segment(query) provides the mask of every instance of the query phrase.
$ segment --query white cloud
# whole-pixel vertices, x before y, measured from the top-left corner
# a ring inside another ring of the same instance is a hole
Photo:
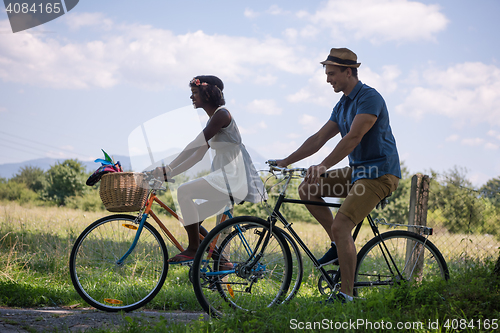
[[[276,83],[278,79],[278,77],[274,75],[268,74],[264,74],[266,75],[259,75],[255,77],[254,81],[256,84],[265,85],[272,85]]]
[[[447,142],[455,142],[459,140],[459,135],[454,134],[449,136],[444,140]]]
[[[312,116],[308,114],[303,114],[299,120],[299,122],[303,127],[305,131],[310,133],[317,132],[326,122],[326,120],[321,120],[314,116]]]
[[[427,5],[419,2],[404,0],[330,0],[313,14],[302,11],[296,14],[300,18],[305,18],[317,25],[330,30],[332,36],[338,37],[348,35],[358,39],[366,39],[374,43],[389,41],[435,40],[435,34],[445,29],[449,20],[441,13],[439,5]]]
[[[259,123],[256,123],[249,126],[244,126],[238,125],[238,128],[241,134],[245,135],[249,135],[258,133],[262,133],[261,130],[266,129],[268,128],[268,124],[264,121],[260,121]]]
[[[308,81],[306,86],[295,93],[287,96],[287,101],[292,103],[305,102],[315,104],[321,106],[333,108],[333,107],[340,96],[337,96],[330,84],[326,83],[326,77],[324,69],[317,69],[312,76]]]
[[[270,84],[275,80],[273,73],[281,71],[296,74],[310,72],[313,65],[311,61],[301,59],[298,51],[280,39],[266,37],[262,39],[219,35],[207,35],[202,30],[182,35],[175,35],[171,31],[154,28],[146,25],[128,24],[116,24],[97,15],[89,15],[92,19],[86,22],[100,28],[106,20],[101,39],[88,42],[72,42],[52,36],[28,34],[4,35],[0,40],[0,79],[9,82],[17,82],[56,88],[82,89],[94,86],[104,88],[111,87],[120,83],[126,83],[151,88],[160,88],[168,84],[185,85],[185,79],[197,73],[206,72],[216,72],[225,80],[240,82],[244,80]],[[80,22],[79,15],[85,16],[90,14],[73,15],[71,22]],[[8,29],[8,21],[0,21],[0,29]],[[75,28],[85,28],[84,23],[72,23]]]
[[[244,12],[244,16],[251,19],[256,18],[256,17],[260,15],[259,14],[251,9],[247,8],[246,8]]]
[[[466,138],[462,139],[461,143],[467,146],[479,146],[484,144],[485,140],[481,138]]]
[[[255,147],[262,155],[268,158],[277,159],[283,158],[294,151],[298,148],[298,143],[293,140],[288,141],[284,142],[277,141],[271,142],[263,146]],[[280,133],[278,130],[277,135],[285,134],[287,133]]]
[[[287,40],[291,41],[295,41],[297,38],[299,34],[297,30],[298,29],[291,28],[287,28],[282,34],[284,35]]]
[[[359,76],[362,82],[374,88],[382,94],[391,93],[395,91],[398,87],[397,80],[401,73],[397,65],[387,65],[382,67],[382,72],[381,74],[373,72],[370,68],[360,68],[359,72]]]
[[[286,135],[286,137],[290,139],[296,139],[302,137],[302,135],[297,133],[292,132]]]
[[[280,115],[282,112],[282,108],[278,107],[275,100],[268,99],[265,99],[261,100],[253,100],[247,107],[248,111],[252,113],[268,115]]]
[[[440,70],[433,68],[427,70],[423,73],[421,85],[412,89],[402,104],[396,106],[396,111],[420,119],[427,115],[441,115],[452,119],[457,127],[473,124],[484,123],[500,126],[500,68],[493,65],[488,65],[481,63],[463,63],[451,67],[445,70]]]
[[[80,13],[76,14],[72,13],[64,17],[66,24],[71,28],[69,29],[75,30],[79,29],[83,27],[90,27],[90,26],[108,29],[112,27],[113,23],[110,19],[106,18],[104,14],[100,13]]]
[[[282,8],[277,5],[272,5],[266,12],[272,15],[282,15],[286,13],[288,13],[282,9]]]
[[[475,147],[479,148],[483,147],[485,150],[497,150],[499,147],[499,145],[488,141],[486,139],[478,137],[474,137],[476,138],[464,138],[460,140],[460,144],[464,146],[475,148]],[[449,136],[444,140],[447,142],[458,142],[459,140],[459,135],[454,134]],[[495,131],[490,131],[489,133]]]
[[[317,36],[321,31],[322,30],[313,25],[308,25],[306,26],[300,30],[300,36],[304,38],[312,38]]]
[[[7,108],[0,106],[0,113],[5,112],[9,111],[7,109]]]
[[[491,130],[487,132],[487,135],[497,139],[500,140],[500,133],[494,130]]]
[[[467,177],[472,184],[476,187],[479,187],[486,183],[487,181],[491,179],[488,175],[481,172],[476,172]]]
[[[292,103],[303,102],[311,103],[332,108],[343,94],[336,94],[330,84],[326,82],[325,69],[318,69],[308,81],[307,85],[295,93],[287,96],[287,100]],[[366,67],[359,71],[359,79],[364,83],[376,89],[383,94],[390,93],[396,90],[398,86],[397,81],[401,73],[398,66],[388,65],[382,67],[382,73],[377,73]]]
[[[497,150],[499,147],[499,145],[489,142],[487,142],[484,147],[487,150]]]
[[[282,10],[284,9],[277,5],[271,5],[268,9],[263,12],[263,13],[275,16],[289,14],[291,13],[288,11]],[[246,8],[244,12],[244,16],[251,19],[255,18],[261,15],[261,13],[255,11],[249,8]]]

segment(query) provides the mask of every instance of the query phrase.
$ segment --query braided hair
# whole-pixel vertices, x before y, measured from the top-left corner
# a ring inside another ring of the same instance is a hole
[[[207,102],[212,105],[217,107],[225,104],[224,96],[222,90],[224,89],[224,85],[222,81],[218,77],[211,75],[200,75],[202,76],[197,76],[190,81],[190,87],[195,87],[199,88],[200,95],[204,97]]]

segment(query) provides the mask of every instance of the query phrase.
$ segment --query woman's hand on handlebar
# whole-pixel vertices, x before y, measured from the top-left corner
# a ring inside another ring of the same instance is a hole
[[[162,167],[159,167],[147,172],[155,178],[159,180],[163,180],[166,182],[175,182],[175,180],[174,179],[170,177],[170,172],[166,173],[166,175],[165,177],[164,171]]]
[[[160,167],[154,168],[151,172],[154,177],[158,179],[164,179],[166,181],[165,177],[164,176],[163,169]]]
[[[276,164],[276,166],[286,168],[288,165],[286,161],[284,160],[286,159],[277,159],[279,160],[275,160]]]

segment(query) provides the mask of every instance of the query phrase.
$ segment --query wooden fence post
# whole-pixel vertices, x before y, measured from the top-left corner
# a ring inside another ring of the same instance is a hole
[[[427,210],[430,176],[419,174],[417,174],[412,177],[411,183],[410,204],[409,210],[408,225],[422,226],[426,226],[427,222]],[[408,240],[406,250],[406,260],[407,264],[405,268],[405,276],[411,276],[420,277],[424,263],[424,254],[422,251],[422,246],[412,241]],[[421,234],[422,229],[415,227],[410,227],[409,231]]]
[[[411,186],[410,201],[409,214],[408,225],[417,225],[426,226],[427,220],[427,208],[428,204],[429,184],[430,179],[428,175],[417,174],[412,177]],[[412,228],[411,231],[418,233],[421,232],[416,228]]]

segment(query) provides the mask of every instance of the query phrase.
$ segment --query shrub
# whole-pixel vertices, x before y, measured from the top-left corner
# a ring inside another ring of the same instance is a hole
[[[27,187],[33,191],[38,193],[44,190],[47,184],[45,174],[45,172],[39,167],[26,166],[20,168],[20,171],[10,180],[20,183],[24,183]]]
[[[66,199],[72,196],[76,196],[83,195],[87,189],[85,182],[87,177],[85,166],[77,160],[69,159],[61,163],[57,163],[47,171],[47,177],[48,185],[45,192],[45,196],[47,199],[55,201],[58,205],[66,205]]]
[[[24,203],[35,201],[39,198],[38,194],[28,188],[26,184],[13,181],[10,181],[6,183],[0,183],[0,199],[14,201],[16,201],[23,204]]]
[[[98,191],[93,190],[88,192],[81,196],[73,196],[66,199],[66,206],[70,208],[76,209],[80,209],[84,211],[90,211],[94,212],[106,210],[104,206],[99,195]]]

